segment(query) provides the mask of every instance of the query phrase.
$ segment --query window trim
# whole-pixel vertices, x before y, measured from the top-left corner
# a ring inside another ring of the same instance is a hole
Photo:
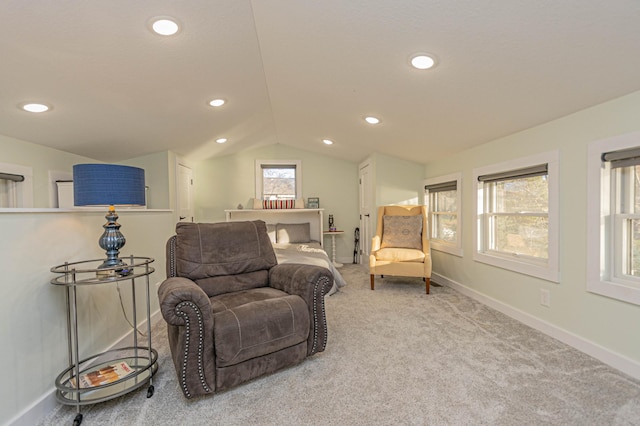
[[[423,187],[447,183],[456,181],[456,213],[457,219],[456,230],[456,242],[452,243],[439,239],[434,239],[432,235],[432,214],[430,202],[430,192],[425,188],[424,195],[423,204],[427,206],[428,222],[428,234],[431,248],[440,251],[451,254],[456,256],[463,257],[462,240],[463,231],[462,210],[462,173],[459,172],[427,179],[423,183]]]
[[[278,166],[295,166],[296,170],[296,192],[295,199],[303,199],[302,190],[302,160],[263,160],[255,159],[255,198],[261,201],[263,192],[263,176],[262,171],[263,167]]]
[[[473,257],[474,261],[483,263],[557,283],[560,277],[559,260],[559,152],[555,150],[517,159],[481,167],[473,170],[474,188],[476,194],[475,201],[476,220],[474,220],[474,248]],[[547,163],[548,177],[548,259],[544,261],[522,257],[511,257],[492,252],[484,249],[483,242],[486,237],[484,231],[486,226],[484,222],[484,210],[485,194],[483,188],[483,182],[479,182],[479,177],[532,167]]]
[[[640,286],[631,284],[629,279],[620,278],[616,276],[616,269],[611,266],[622,258],[614,254],[621,249],[613,242],[618,237],[616,232],[612,232],[612,227],[616,226],[616,222],[612,214],[612,201],[610,195],[613,190],[610,168],[606,167],[603,162],[603,154],[636,147],[640,147],[640,131],[591,142],[588,147],[587,172],[587,180],[588,188],[595,189],[587,193],[587,277],[586,288],[588,292],[608,297],[640,306]]]

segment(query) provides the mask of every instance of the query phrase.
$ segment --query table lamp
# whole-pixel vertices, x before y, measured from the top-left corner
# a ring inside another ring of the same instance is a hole
[[[106,217],[107,223],[103,225],[104,231],[99,240],[99,245],[106,252],[107,258],[97,269],[105,269],[97,273],[98,277],[107,277],[127,275],[132,272],[127,264],[119,258],[119,251],[124,246],[126,241],[124,236],[119,229],[121,225],[116,222],[118,218],[114,205],[145,205],[145,178],[143,169],[134,167],[111,164],[78,164],[73,166],[74,200],[74,206],[109,206]]]

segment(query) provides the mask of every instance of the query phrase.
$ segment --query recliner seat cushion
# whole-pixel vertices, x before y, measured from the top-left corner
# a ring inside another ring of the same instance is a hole
[[[281,290],[269,287],[262,287],[248,290],[223,294],[210,298],[211,309],[213,315],[226,310],[235,308],[239,306],[254,302],[283,297],[288,296],[289,294]]]
[[[290,347],[307,340],[309,333],[310,322],[307,304],[299,296],[289,295],[284,297],[268,298],[264,300],[253,301],[223,310],[214,314],[214,341],[217,367],[224,367],[234,365],[253,358],[268,354]],[[252,293],[262,289],[245,291],[242,298],[261,297]],[[220,303],[233,304],[233,297],[216,301]]]

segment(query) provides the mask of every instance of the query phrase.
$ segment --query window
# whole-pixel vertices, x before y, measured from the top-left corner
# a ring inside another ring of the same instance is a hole
[[[558,252],[557,153],[548,153],[474,170],[477,193],[477,219],[475,260],[552,281],[558,281]]]
[[[0,208],[24,208],[33,206],[33,199],[32,168],[10,164],[0,163]]]
[[[618,161],[610,161],[605,158],[613,153],[608,153],[604,155],[605,165],[604,169],[609,175],[611,186],[609,201],[611,202],[609,211],[613,213],[613,230],[614,254],[615,260],[613,270],[615,277],[624,279],[640,276],[640,226],[639,171],[640,167],[636,164],[627,166],[620,165]],[[640,158],[633,158],[636,162],[640,165]],[[640,157],[640,147],[637,154]]]
[[[264,200],[289,200],[302,198],[301,183],[301,161],[297,160],[256,160],[256,198]]]
[[[18,207],[18,199],[17,195],[18,189],[18,184],[24,181],[24,176],[22,175],[7,173],[0,173],[0,207]]]
[[[588,205],[588,272],[587,289],[592,292],[640,305],[640,133],[635,133],[592,143],[589,148],[589,160],[588,179],[589,187],[600,189],[589,192]]]
[[[462,256],[461,237],[461,227],[459,211],[461,210],[461,193],[460,189],[461,175],[462,174],[458,173],[425,180],[425,203],[428,207],[429,222],[429,237],[432,249],[441,251],[460,256]]]

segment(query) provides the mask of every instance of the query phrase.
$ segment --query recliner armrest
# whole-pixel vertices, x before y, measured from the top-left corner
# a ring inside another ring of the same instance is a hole
[[[326,268],[312,265],[296,264],[279,264],[270,269],[269,274],[270,286],[288,293],[300,296],[307,304],[309,308],[310,324],[310,334],[307,341],[308,345],[307,352],[308,356],[325,349],[327,340],[327,327],[324,302],[324,297],[332,288],[334,279],[333,274]]]
[[[189,279],[181,277],[172,277],[164,281],[158,289],[158,295],[161,311],[164,318],[169,324],[179,326],[185,325],[185,321],[183,315],[176,315],[176,307],[180,304],[186,301],[193,302],[203,314],[204,320],[212,319],[210,303],[208,296],[199,286]]]
[[[313,300],[313,293],[320,290],[323,297],[329,291],[333,283],[333,275],[329,269],[320,266],[289,263],[291,264],[279,264],[270,269],[269,276],[270,286],[286,292],[290,294],[295,294],[300,296],[307,302]],[[323,284],[316,287],[313,286],[317,284]]]
[[[213,318],[210,301],[207,295],[199,286],[189,279],[181,277],[172,277],[163,282],[158,291],[161,313],[168,325],[168,338],[174,364],[183,393],[187,398],[212,393],[215,388],[215,376],[213,351]]]

